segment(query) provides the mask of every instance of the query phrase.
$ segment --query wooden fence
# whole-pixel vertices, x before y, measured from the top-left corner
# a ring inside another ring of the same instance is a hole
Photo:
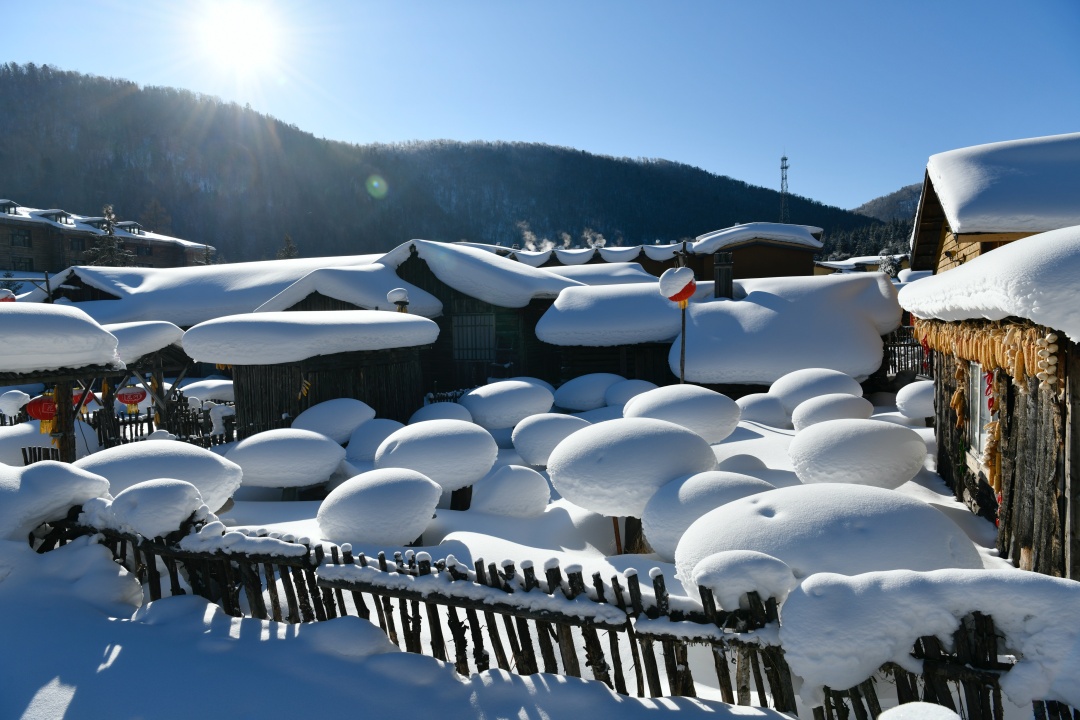
[[[374,559],[352,552],[351,546],[322,545],[276,533],[231,531],[228,543],[222,539],[223,525],[199,527],[190,521],[166,538],[148,539],[111,530],[79,526],[77,506],[65,520],[31,533],[30,544],[43,553],[80,535],[99,533],[116,560],[138,576],[150,600],[192,592],[220,605],[227,614],[291,623],[321,621],[352,614],[375,622],[398,648],[451,662],[463,676],[494,667],[524,675],[540,672],[582,677],[583,669],[618,693],[649,697],[696,694],[689,653],[697,646],[707,653],[721,698],[731,704],[762,706],[796,714],[791,674],[777,632],[779,617],[776,600],[746,596],[747,609],[728,613],[716,608],[710,591],[699,587],[700,605],[668,596],[664,575],[654,570],[644,591],[636,573],[586,579],[580,568],[549,561],[539,573],[531,563],[458,563],[452,556],[433,562],[426,553],[379,553]],[[894,683],[899,703],[921,700],[947,706],[970,720],[1005,720],[999,680],[1013,665],[999,648],[1000,640],[990,616],[974,612],[956,631],[951,652],[934,636],[918,639],[911,654],[924,662],[921,675],[889,663],[857,686],[842,690],[826,688],[826,704],[812,709],[815,720],[869,720],[882,712],[875,682]],[[1057,702],[1036,702],[1035,720],[1078,720],[1080,714]]]
[[[893,376],[900,372],[912,372],[917,375],[932,376],[933,357],[924,350],[919,339],[915,337],[913,326],[900,326],[896,330],[882,337],[884,346],[883,351],[888,376]]]

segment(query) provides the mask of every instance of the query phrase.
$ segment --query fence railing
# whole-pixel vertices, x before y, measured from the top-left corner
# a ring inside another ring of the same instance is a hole
[[[904,371],[913,372],[917,375],[924,375],[929,376],[932,372],[932,358],[924,350],[919,339],[915,337],[913,326],[901,326],[883,337],[883,350],[887,363],[889,376]]]
[[[345,615],[360,616],[378,625],[398,648],[451,662],[463,676],[495,667],[522,675],[544,672],[580,677],[584,669],[616,692],[641,696],[696,695],[694,672],[702,667],[701,654],[691,663],[690,653],[703,648],[723,701],[797,713],[791,673],[780,642],[778,602],[748,593],[740,611],[717,610],[711,591],[699,587],[700,604],[669,595],[663,573],[653,569],[646,587],[632,571],[606,579],[596,572],[587,580],[580,567],[548,561],[540,571],[530,563],[460,563],[451,556],[433,561],[426,552],[401,552],[369,558],[346,545],[321,544],[276,533],[229,531],[218,520],[203,525],[190,521],[165,538],[149,539],[115,530],[78,526],[80,508],[75,507],[64,521],[41,527],[29,537],[37,552],[46,552],[80,535],[97,534],[116,560],[138,576],[150,601],[192,592],[220,605],[227,614],[291,623],[322,621]],[[815,720],[869,720],[882,712],[876,682],[892,683],[899,703],[919,700],[943,705],[972,720],[1005,720],[1000,681],[1016,661],[1002,652],[992,617],[977,612],[966,617],[954,635],[950,651],[934,636],[920,638],[910,652],[923,663],[919,674],[888,662],[873,676],[848,689],[825,688],[825,703],[812,709]],[[1080,714],[1060,702],[1035,702],[1035,720],[1075,720]]]

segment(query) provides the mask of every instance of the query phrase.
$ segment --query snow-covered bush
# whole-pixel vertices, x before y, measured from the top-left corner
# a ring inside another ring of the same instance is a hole
[[[125,532],[136,533],[148,538],[160,537],[175,531],[204,504],[201,494],[192,483],[168,477],[140,482],[130,486],[116,495],[109,507],[113,522],[109,525]]]
[[[643,393],[658,388],[656,384],[648,381],[637,379],[630,379],[614,383],[605,390],[604,399],[605,405],[610,406],[623,406],[632,398]]]
[[[935,397],[934,384],[931,380],[912,382],[900,389],[896,395],[896,403],[898,411],[905,417],[916,419],[931,417],[935,416],[935,408],[934,403]]]
[[[555,390],[554,403],[557,407],[571,411],[584,411],[596,409],[605,406],[605,393],[610,386],[627,379],[619,375],[610,373],[592,373],[577,377],[568,381]]]
[[[364,402],[351,398],[337,398],[315,404],[302,412],[294,419],[291,425],[293,429],[307,430],[325,435],[340,444],[346,444],[357,427],[375,417],[376,411]]]
[[[468,409],[456,402],[435,402],[421,407],[410,416],[408,423],[409,425],[432,420],[455,420],[467,422],[473,422],[473,418]]]
[[[624,418],[646,417],[668,421],[687,428],[700,435],[711,444],[720,442],[731,434],[737,426],[742,411],[736,403],[725,395],[696,385],[679,384],[660,387],[640,394],[628,401],[623,408]]]
[[[735,400],[741,411],[740,420],[759,423],[771,427],[785,429],[791,426],[789,416],[782,403],[777,396],[766,393],[752,393]]]
[[[15,389],[0,394],[0,413],[10,418],[18,415],[22,407],[26,405],[31,399],[30,395],[20,390]]]
[[[577,505],[604,515],[641,517],[647,503],[659,488],[678,477],[715,469],[716,458],[710,445],[698,434],[670,422],[649,418],[621,418],[589,426],[570,435],[551,452],[547,467],[553,486],[564,498]]]
[[[234,386],[232,380],[216,378],[208,378],[188,383],[182,386],[181,390],[189,400],[194,399],[201,401],[235,402],[235,396]]]
[[[25,546],[28,533],[43,523],[63,519],[70,508],[108,493],[109,485],[107,478],[68,464],[52,461],[41,461],[25,467],[0,464],[0,538],[19,541]]]
[[[325,435],[306,430],[284,428],[264,431],[248,437],[238,443],[226,453],[226,458],[240,466],[243,471],[243,485],[251,487],[306,487],[325,482],[336,470],[345,456],[345,448]]]
[[[873,412],[873,405],[867,400],[861,397],[844,393],[830,393],[805,400],[794,409],[791,416],[792,424],[796,430],[800,431],[812,425],[830,420],[845,419],[869,419]]]
[[[507,428],[512,428],[525,418],[532,415],[546,413],[551,409],[554,399],[553,394],[542,386],[522,381],[500,381],[475,388],[467,392],[459,398],[458,403],[469,411],[474,422],[488,430]]]
[[[408,425],[388,436],[375,453],[375,468],[409,468],[425,475],[436,482],[448,492],[469,486],[486,475],[494,465],[498,452],[498,446],[489,432],[474,423],[450,419],[426,421]]]
[[[346,450],[346,459],[354,461],[374,462],[375,454],[379,446],[390,434],[406,426],[395,420],[383,418],[375,418],[363,423],[356,428],[351,435]]]
[[[588,421],[574,416],[552,413],[545,413],[527,417],[515,426],[512,435],[512,442],[514,447],[526,463],[537,466],[546,466],[552,450],[569,435],[590,425]]]
[[[789,416],[799,404],[808,399],[825,394],[842,393],[859,396],[863,394],[861,386],[850,376],[838,371],[821,368],[807,368],[788,373],[774,381],[770,387],[768,393],[778,398],[784,407]]]
[[[923,468],[927,452],[925,443],[917,433],[910,429],[896,424],[866,419],[830,420],[813,425],[795,435],[788,450],[796,474],[803,483],[851,483],[894,489],[912,479]]]
[[[335,543],[353,543],[399,545],[410,543],[420,536],[433,515],[442,490],[439,485],[421,473],[405,468],[382,468],[358,475],[346,481],[328,494],[319,507],[317,521],[324,536]]]
[[[495,470],[474,484],[470,510],[480,512],[508,517],[533,517],[542,515],[550,499],[550,489],[547,481],[541,474],[530,468],[518,465],[505,465]]]
[[[779,559],[761,552],[746,550],[730,550],[707,556],[698,563],[693,572],[692,582],[696,586],[704,587],[712,591],[717,607],[730,612],[740,608],[742,599],[747,593],[756,592],[762,600],[773,598],[782,603],[798,582],[788,565]]]
[[[240,486],[245,473],[240,466],[229,458],[224,458],[210,451],[185,442],[163,441],[129,443],[104,450],[76,461],[75,466],[107,478],[109,482],[109,492],[115,496],[125,489],[139,482],[166,477],[187,481],[198,489],[205,503],[213,511],[220,510]]]
[[[688,528],[676,548],[675,562],[679,578],[691,579],[699,562],[715,553],[732,550],[752,550],[768,554],[786,563],[799,579],[814,573],[832,572],[848,575],[890,569],[933,570],[944,568],[983,568],[981,556],[969,537],[943,513],[927,503],[895,491],[861,485],[833,483],[779,488],[730,502],[703,515]]]
[[[648,502],[641,517],[644,534],[650,545],[661,558],[669,562],[674,560],[676,547],[683,534],[692,523],[707,512],[728,502],[757,493],[775,489],[773,485],[755,477],[734,472],[713,470],[675,479],[660,487]]]

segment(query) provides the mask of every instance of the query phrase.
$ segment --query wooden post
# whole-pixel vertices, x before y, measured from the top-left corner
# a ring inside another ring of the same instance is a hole
[[[75,421],[75,415],[72,405],[72,388],[71,381],[63,380],[56,383],[54,387],[54,401],[56,405],[55,427],[56,441],[62,462],[74,463],[76,459],[76,449],[74,429]]]

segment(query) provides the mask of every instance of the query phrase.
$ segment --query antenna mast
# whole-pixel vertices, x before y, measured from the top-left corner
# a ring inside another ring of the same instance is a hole
[[[785,153],[781,159],[781,178],[780,201],[780,223],[789,223],[788,202],[788,189],[787,172],[789,167],[788,162],[788,158]]]

